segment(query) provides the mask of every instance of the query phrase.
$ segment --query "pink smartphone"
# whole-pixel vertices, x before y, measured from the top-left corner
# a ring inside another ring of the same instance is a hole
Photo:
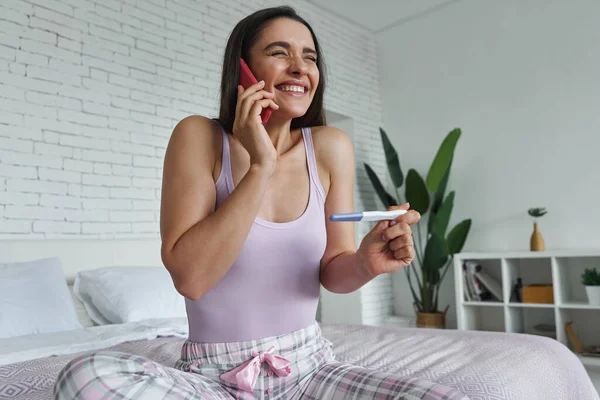
[[[257,83],[257,80],[244,60],[240,57],[240,86],[241,84],[245,90],[250,86]],[[261,118],[263,125],[267,122],[272,112],[272,108],[264,108],[261,114]]]

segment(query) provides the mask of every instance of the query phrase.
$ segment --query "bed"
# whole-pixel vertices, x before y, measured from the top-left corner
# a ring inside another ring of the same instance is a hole
[[[600,400],[599,396],[579,359],[567,348],[553,339],[531,335],[489,332],[426,329],[333,324],[321,324],[323,335],[333,343],[338,360],[405,376],[419,377],[448,385],[464,393],[472,400],[541,399]],[[102,349],[110,349],[142,355],[171,367],[178,357],[180,348],[187,334],[187,320],[179,317],[167,318],[162,317],[131,322],[114,323],[58,332],[31,334],[0,339],[0,399],[22,400],[51,399],[53,383],[59,371],[69,360],[82,353]],[[0,264],[53,256],[60,257],[66,278],[71,284],[77,272],[113,265],[122,267],[160,264],[159,245],[156,239],[122,240],[62,240],[0,241]]]

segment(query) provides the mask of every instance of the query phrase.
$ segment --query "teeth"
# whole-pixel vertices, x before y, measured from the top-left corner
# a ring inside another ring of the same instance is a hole
[[[279,89],[280,90],[282,91],[297,92],[303,93],[305,89],[301,86],[297,86],[288,85],[284,86],[280,86]]]

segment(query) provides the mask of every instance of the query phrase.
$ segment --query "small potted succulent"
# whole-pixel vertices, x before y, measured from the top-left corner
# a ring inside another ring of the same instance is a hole
[[[600,305],[600,272],[597,271],[596,268],[591,269],[587,268],[582,275],[582,282],[585,286],[588,299],[590,305]]]
[[[544,240],[541,234],[538,229],[537,217],[538,219],[547,213],[545,208],[540,207],[538,208],[532,208],[528,209],[528,214],[534,218],[534,230],[530,239],[530,251],[541,251],[545,250],[545,245]]]

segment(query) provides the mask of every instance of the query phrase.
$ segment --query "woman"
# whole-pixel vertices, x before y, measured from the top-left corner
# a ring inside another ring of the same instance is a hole
[[[445,386],[415,379],[407,379],[334,361],[331,343],[322,337],[315,317],[321,284],[330,291],[343,294],[354,291],[378,275],[409,265],[414,256],[411,227],[421,216],[412,210],[393,221],[381,221],[366,235],[357,251],[352,224],[329,222],[330,214],[353,211],[354,160],[352,143],[345,132],[326,126],[323,112],[324,66],[321,51],[311,27],[289,7],[260,10],[241,21],[234,29],[227,44],[222,75],[220,116],[216,121],[200,116],[190,116],[179,122],[173,131],[165,157],[161,211],[162,257],[177,290],[185,297],[190,331],[175,368],[168,368],[142,357],[103,351],[74,360],[63,371],[56,386],[56,398],[88,397],[121,398],[226,399],[303,399],[391,398],[462,399],[466,397]],[[245,89],[238,85],[241,56],[260,82]],[[266,108],[273,110],[270,119],[263,126],[260,113]]]

